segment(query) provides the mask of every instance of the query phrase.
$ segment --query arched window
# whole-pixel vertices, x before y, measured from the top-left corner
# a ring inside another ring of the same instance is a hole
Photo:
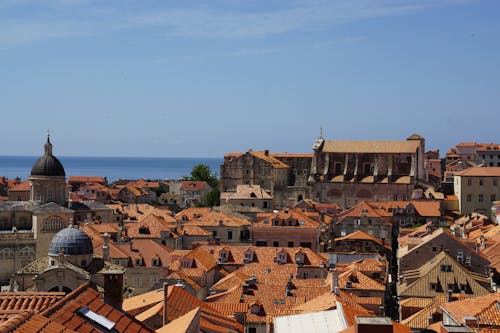
[[[0,257],[6,258],[4,257],[9,257],[11,256],[11,252],[10,248],[5,248],[0,250]]]
[[[41,227],[41,231],[44,232],[57,232],[65,227],[65,224],[63,219],[59,217],[55,216],[54,216],[47,218],[44,222]]]
[[[21,249],[19,253],[20,257],[34,257],[35,255],[33,249],[29,247],[25,247]]]

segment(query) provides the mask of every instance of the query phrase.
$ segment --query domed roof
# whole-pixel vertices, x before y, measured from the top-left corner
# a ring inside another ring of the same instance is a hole
[[[44,147],[45,149],[45,154],[38,159],[33,166],[31,172],[31,176],[65,176],[65,171],[61,163],[57,158],[52,155],[52,145],[50,141],[49,137],[47,137],[47,141]]]
[[[422,136],[416,133],[415,133],[411,135],[406,139],[409,140],[425,140]]]
[[[92,242],[90,238],[85,232],[80,229],[70,225],[70,226],[59,231],[52,239],[49,248],[49,255],[58,255],[62,249],[65,255],[84,255],[93,254],[93,247]]]

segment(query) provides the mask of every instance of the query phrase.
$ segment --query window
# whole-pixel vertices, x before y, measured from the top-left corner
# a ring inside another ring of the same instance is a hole
[[[471,179],[467,179],[467,185],[470,186],[472,185],[472,180]]]
[[[481,177],[479,180],[479,185],[482,186],[484,185],[484,181]]]
[[[50,190],[47,190],[47,201],[49,202],[53,201],[53,197],[54,191],[52,189],[48,189]]]
[[[232,240],[233,238],[233,232],[231,231],[227,231],[227,238],[228,240]]]
[[[11,252],[10,248],[5,248],[1,250],[0,251],[0,257],[9,257],[11,256]]]
[[[273,244],[274,247],[279,247],[279,242],[278,241],[274,241]]]
[[[260,247],[264,247],[267,246],[267,241],[256,241],[256,246]]]
[[[361,224],[361,220],[359,219],[355,219],[354,221],[355,225],[360,225]]]
[[[294,247],[294,242],[292,241],[293,242],[288,242],[288,247]]]
[[[310,242],[300,242],[300,246],[302,247],[311,249],[312,247],[312,243]]]
[[[141,276],[135,276],[134,279],[134,283],[136,288],[139,288],[141,285]]]
[[[495,194],[491,194],[490,199],[491,202],[496,201],[496,195]]]
[[[497,179],[493,179],[493,186],[497,186]],[[500,163],[497,165],[500,166]]]
[[[432,249],[433,252],[436,252],[437,251],[437,247],[435,246],[433,246]]]
[[[41,230],[43,232],[57,232],[65,227],[65,224],[63,219],[59,217],[55,216],[54,217],[50,217],[47,219],[45,221],[42,225]]]
[[[467,194],[466,199],[467,202],[471,202],[472,200],[472,195],[471,194]]]
[[[478,200],[479,202],[483,202],[484,200],[484,195],[483,194],[479,194],[478,196]]]
[[[471,257],[466,257],[465,260],[465,266],[471,266]]]
[[[453,270],[451,265],[448,265],[445,264],[441,265],[441,271],[444,272],[452,272]]]
[[[308,173],[308,169],[303,169],[303,174],[305,177]]]
[[[215,237],[217,237],[217,231],[215,230],[212,231],[212,236]]]

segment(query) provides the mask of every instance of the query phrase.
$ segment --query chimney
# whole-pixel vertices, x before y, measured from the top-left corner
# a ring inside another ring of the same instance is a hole
[[[269,156],[269,151],[270,150],[266,149],[264,151],[265,156]]]
[[[168,322],[167,311],[167,307],[168,289],[168,285],[169,284],[165,283],[163,285],[163,296],[164,294],[163,303],[163,314],[162,312],[163,318],[163,326],[165,326],[169,321]]]
[[[106,231],[103,236],[104,238],[104,242],[102,246],[103,257],[104,261],[108,261],[110,260],[109,243],[110,236],[109,235]]]
[[[108,271],[103,273],[104,281],[104,301],[108,304],[121,310],[123,298],[123,272],[114,270],[112,271]]]
[[[335,268],[331,270],[331,293],[336,293],[334,294],[339,295],[338,276],[339,275],[338,272],[336,268]]]
[[[393,325],[391,319],[387,317],[371,317],[355,316],[355,332],[360,333],[371,333],[375,332],[380,333],[393,333]]]

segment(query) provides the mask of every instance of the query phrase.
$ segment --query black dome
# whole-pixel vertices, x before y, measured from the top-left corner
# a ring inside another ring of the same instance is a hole
[[[44,155],[37,160],[33,166],[31,172],[31,176],[65,176],[65,171],[60,161],[56,157],[52,156]]]
[[[52,155],[52,145],[50,141],[49,137],[47,137],[47,141],[44,147],[45,149],[45,154],[36,161],[32,168],[31,172],[31,176],[65,176],[65,172],[63,167],[61,163],[57,158]]]
[[[83,231],[77,228],[72,225],[66,228],[59,231],[52,239],[49,248],[49,255],[58,255],[61,249],[65,255],[82,255],[93,254],[93,247],[92,242],[89,236]]]

